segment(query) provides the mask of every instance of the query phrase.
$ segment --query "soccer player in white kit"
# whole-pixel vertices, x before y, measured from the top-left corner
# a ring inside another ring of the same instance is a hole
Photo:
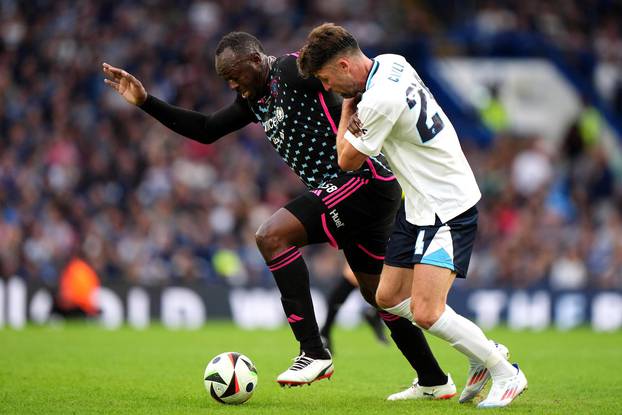
[[[457,135],[451,123],[412,67],[401,55],[385,54],[372,59],[363,54],[353,36],[343,28],[329,23],[317,27],[310,33],[298,59],[299,70],[305,76],[314,76],[322,82],[326,90],[331,90],[349,99],[344,102],[337,138],[338,164],[344,170],[356,170],[369,158],[383,152],[392,167],[405,195],[404,204],[399,212],[388,244],[384,266],[376,296],[377,304],[390,313],[410,319],[414,324],[449,343],[469,359],[470,368],[465,388],[460,397],[460,403],[471,401],[482,389],[486,381],[492,377],[492,386],[486,398],[477,406],[483,408],[506,406],[527,388],[527,379],[517,365],[511,365],[506,359],[507,349],[489,340],[477,325],[452,310],[446,303],[448,293],[455,278],[465,278],[477,228],[477,203],[481,195],[470,167],[461,149]]]

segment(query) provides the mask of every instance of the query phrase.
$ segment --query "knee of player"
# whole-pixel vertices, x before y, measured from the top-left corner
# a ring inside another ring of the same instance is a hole
[[[278,237],[270,228],[270,226],[263,223],[255,233],[255,242],[260,251],[263,252],[272,248],[278,241]]]
[[[255,238],[257,246],[266,259],[269,260],[280,251],[279,250],[283,248],[286,242],[281,236],[275,227],[267,223],[263,223],[255,233]]]
[[[417,326],[424,329],[428,329],[433,326],[440,317],[442,312],[428,305],[423,304],[417,304],[413,301],[411,304],[411,310],[413,317],[413,319]]]
[[[375,294],[375,301],[378,307],[385,309],[390,308],[395,306],[400,302],[396,298],[385,291],[379,288]]]

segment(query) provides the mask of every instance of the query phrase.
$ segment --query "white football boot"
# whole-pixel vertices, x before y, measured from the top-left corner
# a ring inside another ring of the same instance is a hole
[[[461,393],[459,400],[460,403],[464,403],[469,402],[475,398],[482,390],[490,379],[491,378],[489,370],[481,363],[471,363],[466,380],[465,387]],[[510,353],[507,347],[491,340],[497,349],[506,360],[509,360]]]
[[[517,372],[516,374],[508,378],[504,378],[500,380],[493,380],[492,386],[486,399],[478,404],[478,408],[495,408],[507,406],[517,397],[527,389],[528,383],[524,374],[520,369],[517,364],[512,365],[516,368]]]
[[[332,358],[326,359],[314,359],[307,356],[303,351],[300,355],[293,359],[294,363],[284,372],[277,377],[277,382],[283,386],[297,386],[311,383],[322,379],[329,378],[333,375],[334,370]]]
[[[416,378],[411,386],[405,390],[391,395],[386,399],[390,401],[422,399],[431,399],[440,400],[449,399],[456,395],[456,387],[449,373],[447,375],[448,380],[446,384],[434,386],[422,386],[418,384],[418,378]]]

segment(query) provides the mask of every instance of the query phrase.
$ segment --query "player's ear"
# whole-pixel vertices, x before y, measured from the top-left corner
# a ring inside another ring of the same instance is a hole
[[[249,59],[252,63],[256,64],[260,64],[262,61],[261,55],[257,52],[254,52],[249,55]]]
[[[337,62],[337,67],[341,69],[342,71],[347,72],[349,71],[350,66],[350,62],[344,57],[340,58],[339,58]]]

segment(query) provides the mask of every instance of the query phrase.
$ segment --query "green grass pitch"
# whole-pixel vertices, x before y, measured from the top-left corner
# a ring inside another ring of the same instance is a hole
[[[436,414],[482,413],[472,405],[459,405],[456,397],[448,401],[424,401],[386,402],[386,396],[408,386],[414,375],[394,346],[386,347],[375,342],[367,326],[351,330],[337,329],[334,334],[336,370],[332,380],[297,388],[280,388],[275,381],[275,376],[289,365],[297,350],[288,328],[271,331],[243,331],[228,323],[211,323],[199,331],[169,331],[157,326],[141,331],[126,328],[111,332],[88,324],[74,324],[61,327],[29,327],[21,331],[0,329],[0,414],[161,414]],[[507,345],[512,353],[512,360],[519,361],[529,380],[529,389],[508,408],[484,411],[485,413],[546,414],[622,414],[622,333],[600,334],[584,329],[570,331],[518,332],[498,329],[488,333],[490,337]],[[258,389],[250,401],[240,406],[222,405],[212,400],[203,387],[202,376],[206,364],[214,355],[227,351],[240,351],[255,361],[259,374]],[[466,360],[449,346],[434,338],[429,339],[443,368],[451,373],[460,391],[466,374]]]

